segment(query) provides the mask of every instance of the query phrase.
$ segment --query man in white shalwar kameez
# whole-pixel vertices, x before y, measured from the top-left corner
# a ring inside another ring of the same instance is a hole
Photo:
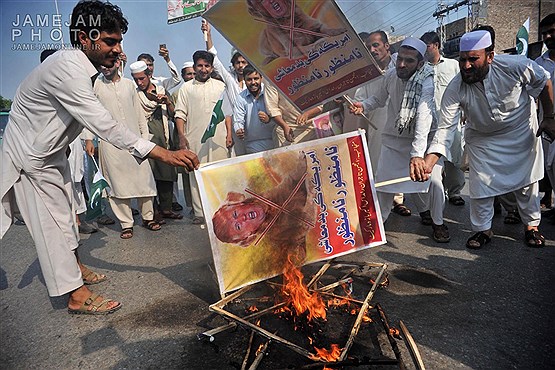
[[[538,128],[533,99],[539,96],[547,115],[540,129],[555,138],[553,114],[553,92],[549,74],[536,63],[522,56],[494,55],[490,32],[480,30],[467,33],[460,40],[460,74],[453,79],[446,89],[441,106],[441,120],[426,157],[426,165],[422,179],[426,179],[432,165],[443,156],[447,155],[458,123],[455,117],[460,107],[467,118],[465,129],[465,141],[470,163],[469,175],[470,213],[472,228],[476,233],[468,239],[466,246],[472,249],[480,248],[490,241],[493,234],[491,226],[494,213],[493,202],[495,196],[511,192],[515,194],[519,211],[526,229],[525,239],[528,246],[539,247],[545,244],[544,237],[539,233],[540,211],[537,181],[543,177],[543,163],[540,139],[536,136]]]
[[[4,236],[13,221],[12,212],[16,200],[35,243],[42,273],[50,296],[59,296],[69,293],[68,313],[93,314],[104,314],[113,312],[121,307],[120,303],[91,292],[84,284],[76,252],[78,245],[78,234],[72,210],[71,179],[66,152],[68,146],[85,127],[103,139],[133,154],[140,160],[149,157],[161,159],[175,165],[198,167],[198,161],[193,153],[187,151],[169,152],[140,137],[115,121],[97,99],[93,91],[91,78],[95,78],[99,65],[111,67],[121,52],[122,33],[127,32],[127,22],[118,7],[108,3],[97,1],[82,1],[76,5],[71,16],[70,29],[71,41],[75,49],[58,51],[33,70],[21,84],[16,93],[10,114],[9,123],[3,138],[0,159],[2,163],[0,193],[2,201],[2,211],[0,215],[0,236]],[[101,25],[95,22],[101,18]]]
[[[136,199],[143,221],[143,225],[150,230],[155,231],[160,230],[160,226],[154,219],[154,206],[153,199],[156,195],[156,185],[149,162],[145,161],[139,164],[128,152],[119,149],[107,142],[100,140],[99,145],[99,165],[103,175],[109,185],[108,198],[112,210],[119,221],[122,229],[121,238],[127,239],[133,236],[133,228],[134,222],[131,205],[131,199]],[[130,130],[145,139],[149,140],[149,132],[146,120],[133,81],[118,75],[119,61],[111,68],[101,67],[102,74],[95,81],[94,90],[99,100],[117,122],[127,126]],[[91,155],[95,152],[91,137],[87,137],[87,150]]]
[[[179,138],[180,148],[189,148],[197,154],[201,164],[228,158],[228,150],[226,146],[227,128],[221,123],[217,125],[215,135],[207,139],[205,143],[200,143],[204,133],[211,120],[213,109],[225,90],[225,84],[218,80],[211,78],[214,55],[206,51],[200,50],[193,53],[193,61],[196,74],[195,78],[183,84],[179,90],[175,106],[175,122]],[[204,218],[198,185],[194,174],[189,174],[194,215],[193,224],[204,224]]]
[[[548,50],[534,61],[548,71],[551,75],[551,79],[552,85],[555,81],[555,13],[550,14],[540,21],[540,31],[543,40]],[[551,184],[555,189],[555,142],[543,139],[544,161],[545,169]],[[549,113],[544,111],[542,106],[540,116],[542,120],[545,115],[549,115]],[[550,213],[554,214],[555,211],[551,210]]]
[[[376,174],[376,182],[387,181],[414,175],[415,166],[422,162],[427,148],[430,134],[434,132],[437,124],[435,120],[433,70],[424,60],[426,44],[415,38],[407,38],[403,42],[399,50],[395,69],[388,70],[381,80],[381,85],[375,94],[361,103],[355,103],[355,114],[387,105],[387,121],[383,129],[381,151]],[[377,193],[383,219],[387,220],[391,210],[390,206],[396,193],[429,193],[429,204],[415,202],[419,212],[430,210],[432,219],[433,237],[436,242],[446,242],[450,240],[448,229],[443,222],[444,194],[441,179],[441,162],[434,166],[430,182],[404,182],[378,187]]]

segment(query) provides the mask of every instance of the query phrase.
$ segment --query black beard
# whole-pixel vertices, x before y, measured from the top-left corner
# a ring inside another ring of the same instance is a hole
[[[467,76],[461,72],[462,81],[468,84],[473,84],[484,80],[489,71],[489,65],[486,64],[485,66],[479,68],[475,68],[476,72],[472,75],[471,76]]]

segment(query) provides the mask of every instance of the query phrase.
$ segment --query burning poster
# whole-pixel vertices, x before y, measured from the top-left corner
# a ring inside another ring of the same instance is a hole
[[[232,44],[272,83],[294,104],[301,110],[306,110],[381,75],[380,70],[365,46],[333,0],[221,0],[203,15]]]
[[[167,13],[168,11],[167,19],[168,24],[171,24],[190,19],[196,17],[200,16],[218,0],[167,0]]]
[[[385,235],[375,193],[364,133],[351,133],[209,164],[200,168],[196,173],[207,224],[220,290],[223,293],[281,274],[291,258],[298,266],[343,255],[385,243]]]

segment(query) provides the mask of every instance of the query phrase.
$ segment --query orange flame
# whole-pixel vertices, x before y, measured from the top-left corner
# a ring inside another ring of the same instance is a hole
[[[245,310],[248,312],[256,312],[260,310],[254,305],[250,306]]]
[[[306,313],[308,321],[312,321],[316,318],[326,319],[326,311],[324,302],[318,293],[310,293],[303,281],[303,275],[299,269],[294,264],[291,260],[291,254],[288,258],[288,263],[283,274],[284,278],[283,288],[282,292],[286,298],[287,306],[291,306],[294,310],[296,315],[299,316]]]
[[[341,348],[336,344],[332,344],[330,350],[328,350],[324,348],[319,349],[321,348],[314,347],[315,350],[317,355],[312,355],[311,358],[312,360],[317,361],[333,362],[338,360],[340,356],[341,352]]]

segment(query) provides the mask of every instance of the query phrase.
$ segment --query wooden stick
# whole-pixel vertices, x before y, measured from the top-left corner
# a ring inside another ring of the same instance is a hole
[[[346,300],[350,302],[362,305],[364,302],[362,301],[347,297],[323,291],[318,292],[322,295],[331,296],[329,297]]]
[[[313,290],[319,292],[322,291],[326,291],[331,290],[343,284],[348,284],[352,283],[353,279],[349,277],[349,278],[344,279],[337,281],[336,282],[320,288],[316,289]]]
[[[237,322],[231,322],[229,323],[215,328],[202,333],[197,336],[199,340],[204,337],[208,338],[211,342],[215,340],[213,336],[224,331],[235,328],[237,326]],[[280,308],[284,306],[286,302],[282,302],[273,306],[257,312],[251,314],[242,318],[245,320],[249,320],[260,317],[269,312]]]
[[[376,366],[381,365],[397,365],[399,360],[386,358],[382,359],[371,359],[367,358],[359,359],[355,358],[350,360],[331,362],[321,362],[309,364],[303,366],[297,369],[318,369],[337,368],[341,368],[347,366],[351,366],[372,365]]]
[[[374,130],[378,130],[377,128],[364,113],[363,111],[361,114],[362,117],[366,119],[369,124]],[[354,103],[351,98],[347,95],[343,95],[343,98],[347,101],[350,106],[354,106]]]
[[[210,311],[213,306],[223,307],[224,306],[231,301],[240,296],[251,289],[252,289],[253,285],[249,285],[242,288],[226,297],[219,301],[209,306]]]
[[[404,177],[400,178],[383,181],[378,183],[375,183],[374,187],[376,188],[389,185],[395,184],[408,181],[412,181],[410,177]]]
[[[231,313],[224,310],[217,306],[214,306],[213,309],[216,312],[231,319],[237,321],[241,325],[243,325],[257,332],[268,339],[276,341],[288,347],[299,354],[306,357],[310,359],[317,357],[317,355],[311,353],[305,349],[272,333],[237,316]]]
[[[408,329],[402,321],[400,321],[400,328],[406,343],[408,347],[412,358],[417,369],[421,370],[425,370],[425,367],[418,349],[414,340]]]
[[[387,336],[396,358],[399,362],[399,366],[400,370],[404,370],[405,366],[403,362],[401,357],[401,353],[397,344],[391,333],[389,323],[385,313],[379,303],[376,305],[376,309],[379,315],[382,324],[385,330]]]
[[[370,304],[370,300],[372,299],[374,294],[377,289],[382,277],[384,273],[387,268],[387,264],[383,264],[382,268],[379,273],[373,285],[363,303],[360,309],[356,320],[351,331],[351,333],[341,354],[338,360],[340,361],[344,361],[349,351],[360,328],[363,319]]]
[[[259,365],[261,362],[271,342],[271,340],[268,340],[256,354],[256,356],[253,362],[249,368],[248,370],[256,370]]]
[[[241,367],[241,370],[245,370],[247,365],[251,350],[254,336],[254,331],[251,331],[251,335],[250,336],[248,345],[246,353]]]
[[[330,259],[332,260],[328,260],[312,278],[307,285],[307,288],[310,289],[330,267],[334,260],[335,259]]]

